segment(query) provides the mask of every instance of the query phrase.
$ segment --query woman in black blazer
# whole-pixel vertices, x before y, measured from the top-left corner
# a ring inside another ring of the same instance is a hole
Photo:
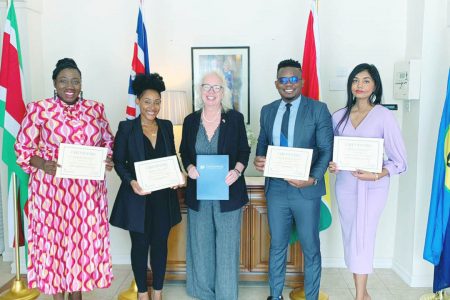
[[[248,197],[243,173],[248,163],[250,148],[248,143],[243,115],[239,112],[230,109],[230,96],[223,73],[212,72],[203,76],[199,89],[202,109],[187,116],[184,121],[180,153],[184,167],[188,174],[185,200],[188,207],[187,252],[186,256],[187,266],[187,291],[189,295],[201,299],[238,299],[239,261],[241,217],[241,209],[248,201]],[[196,166],[196,158],[198,154],[209,155],[229,155],[229,172],[224,180],[229,187],[229,200],[198,200],[196,196],[197,184],[196,180],[199,176]]]
[[[161,103],[161,92],[165,90],[163,79],[156,73],[148,75],[138,74],[133,82],[133,88],[137,95],[136,103],[139,107],[141,112],[140,116],[133,120],[121,121],[116,135],[113,158],[116,170],[122,181],[114,205],[110,219],[111,224],[129,231],[132,245],[131,252],[131,259],[132,267],[138,289],[138,299],[150,299],[147,290],[147,266],[149,246],[151,246],[150,255],[150,260],[153,276],[152,300],[160,299],[165,275],[167,256],[167,241],[170,229],[181,221],[180,207],[175,189],[165,189],[148,193],[143,192],[136,179],[134,163],[140,161],[168,156],[176,155],[173,132],[173,126],[170,121],[157,118]]]

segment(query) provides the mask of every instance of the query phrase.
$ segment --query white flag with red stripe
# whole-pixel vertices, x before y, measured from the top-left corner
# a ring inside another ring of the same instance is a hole
[[[141,74],[143,73],[147,74],[150,72],[149,59],[148,49],[147,42],[147,36],[145,24],[143,18],[142,10],[142,6],[143,0],[141,0],[139,8],[137,25],[136,34],[136,40],[134,44],[134,48],[132,62],[132,66],[130,75],[129,79],[128,96],[128,104],[126,110],[126,115],[127,119],[133,119],[139,115],[139,107],[135,103],[136,96],[133,90],[132,86],[132,82],[137,74]]]

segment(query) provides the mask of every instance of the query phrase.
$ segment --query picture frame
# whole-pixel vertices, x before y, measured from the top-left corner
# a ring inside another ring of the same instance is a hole
[[[231,93],[231,98],[232,108],[240,112],[244,115],[244,120],[246,124],[250,123],[250,50],[248,46],[234,46],[232,47],[191,47],[192,77],[192,92],[193,106],[194,112],[200,108],[201,101],[198,88],[203,75],[209,72],[217,70],[223,72],[227,83],[227,87]]]

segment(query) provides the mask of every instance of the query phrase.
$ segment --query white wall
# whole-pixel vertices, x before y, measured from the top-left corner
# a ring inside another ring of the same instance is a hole
[[[274,84],[277,62],[286,58],[302,59],[305,30],[310,1],[287,0],[283,1],[209,1],[203,0],[181,1],[170,0],[164,1],[145,0],[144,12],[147,27],[151,69],[160,73],[164,78],[168,89],[186,90],[191,96],[191,75],[190,48],[204,46],[250,46],[251,127],[256,134],[259,129],[259,113],[261,106],[278,97]],[[434,4],[423,5],[423,0],[390,0],[347,1],[320,1],[319,13],[320,19],[322,97],[332,112],[345,105],[345,91],[329,91],[330,80],[346,80],[346,76],[356,64],[363,62],[373,63],[379,68],[384,86],[384,103],[399,103],[399,111],[394,112],[403,126],[409,152],[418,157],[410,167],[409,172],[418,170],[420,174],[431,174],[432,157],[421,164],[417,163],[424,153],[434,153],[435,136],[427,123],[440,117],[440,108],[430,104],[423,112],[421,106],[407,115],[402,103],[392,99],[392,79],[394,62],[431,52],[436,39],[443,36],[440,18],[433,19],[446,0],[431,0]],[[51,73],[57,60],[63,57],[74,57],[82,71],[84,96],[104,102],[113,132],[117,129],[118,122],[123,119],[127,96],[127,90],[138,5],[138,1],[78,0],[75,6],[73,1],[49,0],[26,0],[24,5],[31,8],[19,18],[23,52],[28,51],[24,58],[27,81],[27,101],[48,97],[53,94]],[[380,222],[375,254],[375,267],[391,267],[395,260],[407,276],[424,273],[428,277],[427,270],[415,265],[419,251],[408,252],[398,242],[407,220],[423,219],[423,212],[427,206],[430,181],[429,177],[407,179],[404,184],[418,183],[417,191],[412,195],[424,203],[412,207],[406,206],[409,196],[403,190],[399,192],[399,178],[392,179],[390,197]],[[333,226],[321,234],[324,266],[343,266],[343,250],[336,206],[333,199]],[[111,234],[113,263],[128,263],[130,244],[127,232],[112,227]],[[433,84],[442,77],[442,71],[434,72],[433,68],[446,54],[435,57],[429,56],[430,66],[424,73],[431,79],[421,92],[429,92],[423,102],[443,101],[442,92],[432,91]],[[408,233],[408,246],[418,250],[423,242],[424,221],[419,221]],[[108,174],[109,195],[111,208],[120,182],[115,173]],[[418,148],[408,136],[412,128],[419,130],[425,142]],[[423,26],[411,20],[411,16],[420,15],[421,11],[425,17]],[[422,119],[417,126],[408,127],[414,116]],[[259,175],[251,165],[247,175]],[[413,9],[415,2],[425,7],[425,13],[419,8]],[[439,70],[448,65],[448,44],[446,64],[440,63]],[[414,34],[423,27],[424,35]],[[411,208],[405,217],[404,208]],[[405,260],[398,254],[407,253]],[[392,234],[397,223],[397,234]],[[440,33],[433,33],[438,27]]]
[[[396,250],[394,256],[394,268],[401,277],[412,286],[428,286],[432,284],[433,276],[433,269],[431,264],[423,260],[422,256],[427,222],[433,172],[436,143],[440,119],[446,91],[447,77],[450,61],[450,50],[449,39],[450,35],[448,7],[448,1],[444,0],[425,1],[421,0],[408,1],[408,46],[406,52],[406,58],[422,58],[421,89],[420,100],[411,103],[403,121],[405,135],[406,144],[409,150],[409,170],[407,175],[402,178],[400,185],[400,199],[398,213]],[[409,107],[406,102],[405,107]]]

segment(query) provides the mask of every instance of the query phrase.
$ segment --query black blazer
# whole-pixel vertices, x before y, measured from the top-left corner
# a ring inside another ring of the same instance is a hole
[[[237,162],[241,163],[246,167],[248,163],[250,153],[243,115],[235,110],[231,110],[221,114],[220,130],[218,142],[218,155],[229,155],[229,169],[233,170]],[[201,110],[192,113],[184,119],[182,136],[182,140],[180,146],[180,153],[185,171],[190,164],[196,166],[196,155],[195,147],[197,135],[200,124]],[[229,200],[224,201],[220,201],[221,211],[223,212],[236,210],[240,208],[248,202],[248,198],[245,180],[244,176],[240,176],[238,180],[229,187]],[[199,207],[199,202],[196,197],[196,180],[187,177],[187,184],[185,198],[185,202],[188,207],[194,210],[198,211]]]
[[[145,160],[143,135],[140,116],[132,120],[121,121],[115,139],[113,157],[114,167],[122,182],[115,200],[110,219],[110,224],[127,230],[144,233],[145,215],[145,206],[146,196],[141,196],[135,193],[130,184],[131,180],[136,180],[134,162]],[[158,125],[163,138],[165,151],[167,156],[176,155],[173,132],[173,125],[169,120],[156,119]],[[173,226],[177,224],[181,221],[180,209],[176,191],[177,190],[169,189],[169,205],[170,225]]]

